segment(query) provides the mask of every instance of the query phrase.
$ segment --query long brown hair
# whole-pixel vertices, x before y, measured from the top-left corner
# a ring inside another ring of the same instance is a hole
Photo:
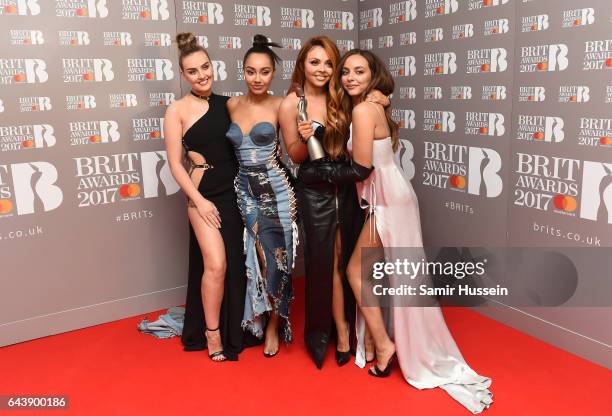
[[[179,58],[178,58],[180,69],[183,70],[183,59],[188,56],[194,53],[199,52],[204,52],[210,60],[210,56],[205,48],[198,44],[196,36],[190,32],[184,32],[176,34],[176,40],[179,51]]]
[[[291,81],[292,87],[288,93],[294,92],[293,85],[297,84],[303,87],[306,79],[305,68],[305,64],[308,53],[315,47],[319,46],[323,48],[327,54],[332,64],[333,73],[327,85],[328,91],[326,98],[327,124],[323,141],[323,146],[328,154],[334,159],[344,154],[343,147],[345,146],[343,142],[338,140],[336,135],[329,134],[330,126],[334,124],[338,117],[337,111],[340,105],[332,103],[337,96],[336,92],[337,88],[336,80],[334,74],[336,73],[340,59],[340,53],[335,43],[328,36],[317,36],[310,39],[303,45],[298,54]]]
[[[350,56],[359,55],[363,57],[367,62],[372,75],[370,82],[363,92],[361,98],[364,99],[371,91],[375,89],[388,96],[394,91],[394,80],[384,62],[377,56],[369,50],[353,49],[345,54],[340,61],[335,76],[335,83],[337,87],[335,94],[335,98],[331,100],[331,105],[337,105],[337,118],[335,124],[331,125],[330,133],[336,141],[342,140],[344,145],[343,152],[346,153],[346,143],[349,137],[350,119],[353,107],[353,103],[351,98],[346,92],[342,86],[342,69],[346,61]],[[391,132],[391,137],[393,150],[396,151],[399,145],[398,124],[391,118],[391,107],[385,108],[385,116]]]

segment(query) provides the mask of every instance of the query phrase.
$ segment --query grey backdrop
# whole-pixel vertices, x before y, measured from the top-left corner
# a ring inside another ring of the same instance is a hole
[[[300,43],[318,33],[334,38],[342,52],[356,46],[372,49],[384,59],[396,77],[393,114],[400,122],[402,143],[398,161],[419,195],[425,243],[431,246],[612,246],[612,185],[610,106],[612,102],[610,26],[612,13],[607,0],[567,1],[472,0],[404,1],[281,1],[218,2],[149,0],[135,3],[111,0],[33,1],[4,0],[0,13],[0,86],[0,247],[3,263],[0,298],[0,346],[183,303],[187,262],[187,227],[183,197],[169,174],[163,149],[161,120],[167,104],[187,91],[180,82],[173,39],[177,31],[195,31],[215,62],[216,92],[231,95],[245,91],[239,63],[254,33],[263,33],[285,46],[272,93],[284,95]],[[594,361],[610,367],[611,330],[602,324],[610,319],[609,308],[510,308],[480,308],[482,313]],[[610,271],[580,264],[581,279]]]

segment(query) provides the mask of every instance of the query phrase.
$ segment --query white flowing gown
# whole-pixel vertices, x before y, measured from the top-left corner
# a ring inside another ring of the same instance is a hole
[[[390,322],[386,322],[388,328],[392,328],[397,357],[405,380],[414,387],[421,389],[440,387],[473,413],[480,413],[492,403],[492,394],[488,389],[492,382],[490,378],[479,375],[467,365],[446,325],[440,308],[436,306],[422,307],[402,307],[396,306],[382,312]],[[385,250],[385,261],[391,261],[387,248],[400,247],[422,247],[422,239],[418,203],[416,195],[410,183],[405,180],[394,160],[391,137],[375,140],[373,146],[373,164],[375,168],[371,175],[365,181],[357,183],[358,197],[367,203],[366,207],[375,218],[374,224]],[[358,342],[356,364],[362,368],[366,365],[364,341],[365,322],[358,310],[356,327]],[[348,143],[348,151],[352,152],[352,133]]]

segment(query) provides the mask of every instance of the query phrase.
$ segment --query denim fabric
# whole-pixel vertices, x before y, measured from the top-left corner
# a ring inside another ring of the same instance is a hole
[[[183,328],[185,308],[181,307],[174,307],[167,310],[167,313],[159,316],[158,320],[153,322],[149,322],[146,317],[138,324],[138,330],[143,333],[155,336],[157,338],[163,339],[181,335]]]

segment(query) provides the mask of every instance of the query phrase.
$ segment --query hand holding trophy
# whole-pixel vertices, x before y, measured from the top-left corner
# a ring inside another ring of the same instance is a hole
[[[310,160],[313,161],[321,159],[325,156],[324,150],[321,144],[314,136],[310,136],[306,142],[308,150]],[[300,85],[294,84],[293,88],[296,94],[299,98],[298,107],[298,120],[301,122],[308,120],[308,116],[306,111],[307,103],[303,89]]]

